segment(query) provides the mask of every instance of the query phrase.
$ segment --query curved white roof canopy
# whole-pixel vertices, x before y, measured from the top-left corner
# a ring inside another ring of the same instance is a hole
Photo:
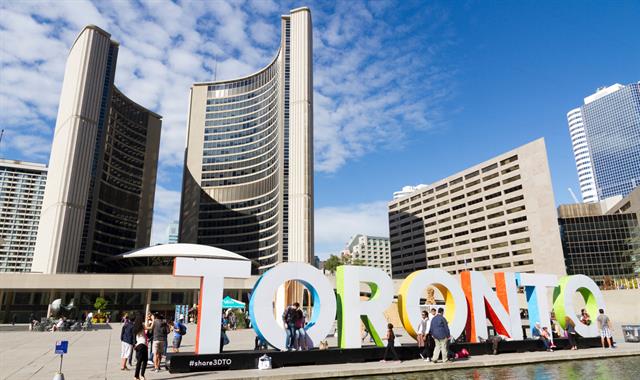
[[[199,258],[218,259],[237,260],[250,261],[247,258],[235,253],[223,249],[205,245],[180,243],[174,244],[161,244],[127,252],[116,257],[129,260],[130,259],[156,257],[184,257]]]

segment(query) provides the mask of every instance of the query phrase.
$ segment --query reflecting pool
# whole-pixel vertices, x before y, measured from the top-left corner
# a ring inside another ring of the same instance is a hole
[[[386,379],[400,379],[405,380],[422,379],[445,380],[465,380],[469,379],[478,380],[572,380],[640,380],[640,356],[620,358],[566,361],[562,362],[541,363],[526,365],[505,366],[497,367],[488,367],[473,369],[457,369],[420,372],[405,374],[397,374],[381,376],[367,376],[367,378],[379,380]]]

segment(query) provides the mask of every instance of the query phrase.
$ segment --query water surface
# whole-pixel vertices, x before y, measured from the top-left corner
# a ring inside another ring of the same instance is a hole
[[[592,359],[570,361],[494,367],[486,367],[474,369],[445,369],[436,371],[374,376],[367,376],[368,379],[381,380],[393,379],[406,380],[428,379],[437,380],[465,380],[469,379],[480,380],[566,380],[640,380],[640,356],[606,359]]]

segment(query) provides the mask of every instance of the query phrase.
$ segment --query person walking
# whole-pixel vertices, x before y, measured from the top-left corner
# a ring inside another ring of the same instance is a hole
[[[294,324],[295,328],[295,332],[296,348],[298,351],[303,350],[308,350],[308,348],[305,329],[304,330],[305,324],[305,317],[303,312],[301,308],[299,308],[299,304],[296,303],[296,310]]]
[[[162,358],[165,353],[165,349],[167,342],[167,336],[169,332],[168,326],[162,314],[156,314],[153,318],[153,341],[154,365],[154,372],[158,372],[161,370],[160,366]]]
[[[135,337],[133,331],[133,326],[130,320],[126,316],[123,321],[120,338],[121,340],[121,360],[122,358],[121,370],[130,370],[127,366],[127,362],[130,358],[135,341]]]
[[[565,327],[566,325],[565,331],[566,331],[570,346],[571,346],[571,350],[577,350],[577,334],[575,329],[575,325],[573,321],[569,316],[565,316]]]
[[[136,357],[136,364],[134,376],[134,380],[144,380],[144,376],[146,369],[148,357],[148,352],[146,331],[147,331],[143,316],[141,315],[137,315],[134,321],[132,330],[135,338],[135,344],[134,349]]]
[[[393,331],[393,324],[389,323],[387,327],[388,327],[387,336],[386,334],[387,344],[382,361],[380,362],[386,362],[386,359],[389,352],[391,352],[392,353],[394,357],[396,362],[400,362],[400,359],[395,349],[395,335]]]
[[[606,348],[604,343],[608,341],[609,348],[614,348],[612,341],[612,333],[611,335],[612,327],[611,329],[612,324],[610,318],[604,313],[604,309],[599,309],[599,314],[597,318],[597,323],[601,338],[602,348]]]
[[[436,316],[431,321],[429,333],[431,334],[435,342],[435,346],[431,362],[436,363],[441,353],[443,363],[447,362],[448,360],[447,342],[450,337],[450,332],[447,320],[443,317],[444,309],[440,307]]]

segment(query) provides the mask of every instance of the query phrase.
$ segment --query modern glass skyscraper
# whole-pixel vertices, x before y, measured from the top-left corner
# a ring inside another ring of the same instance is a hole
[[[150,239],[161,125],[161,117],[130,100],[113,85],[119,44],[111,39],[110,34],[95,26],[87,26],[78,36],[72,47],[67,60],[49,165],[49,175],[45,191],[32,268],[33,272],[60,273],[82,271],[109,271],[108,258],[131,250],[147,246]]]
[[[583,202],[593,202],[617,195],[627,196],[635,187],[640,185],[640,82],[625,86],[618,84],[600,89],[594,94],[584,99],[584,105],[570,111],[567,115]]]
[[[31,267],[47,174],[47,165],[18,161],[0,159],[0,272],[29,272]]]
[[[312,32],[311,15],[308,8],[298,8],[283,16],[281,22],[281,47],[274,60],[262,70],[245,77],[232,80],[194,84],[191,89],[191,96],[180,221],[180,242],[204,244],[223,248],[252,259],[254,273],[260,273],[283,261],[311,262],[313,255],[313,169]]]

